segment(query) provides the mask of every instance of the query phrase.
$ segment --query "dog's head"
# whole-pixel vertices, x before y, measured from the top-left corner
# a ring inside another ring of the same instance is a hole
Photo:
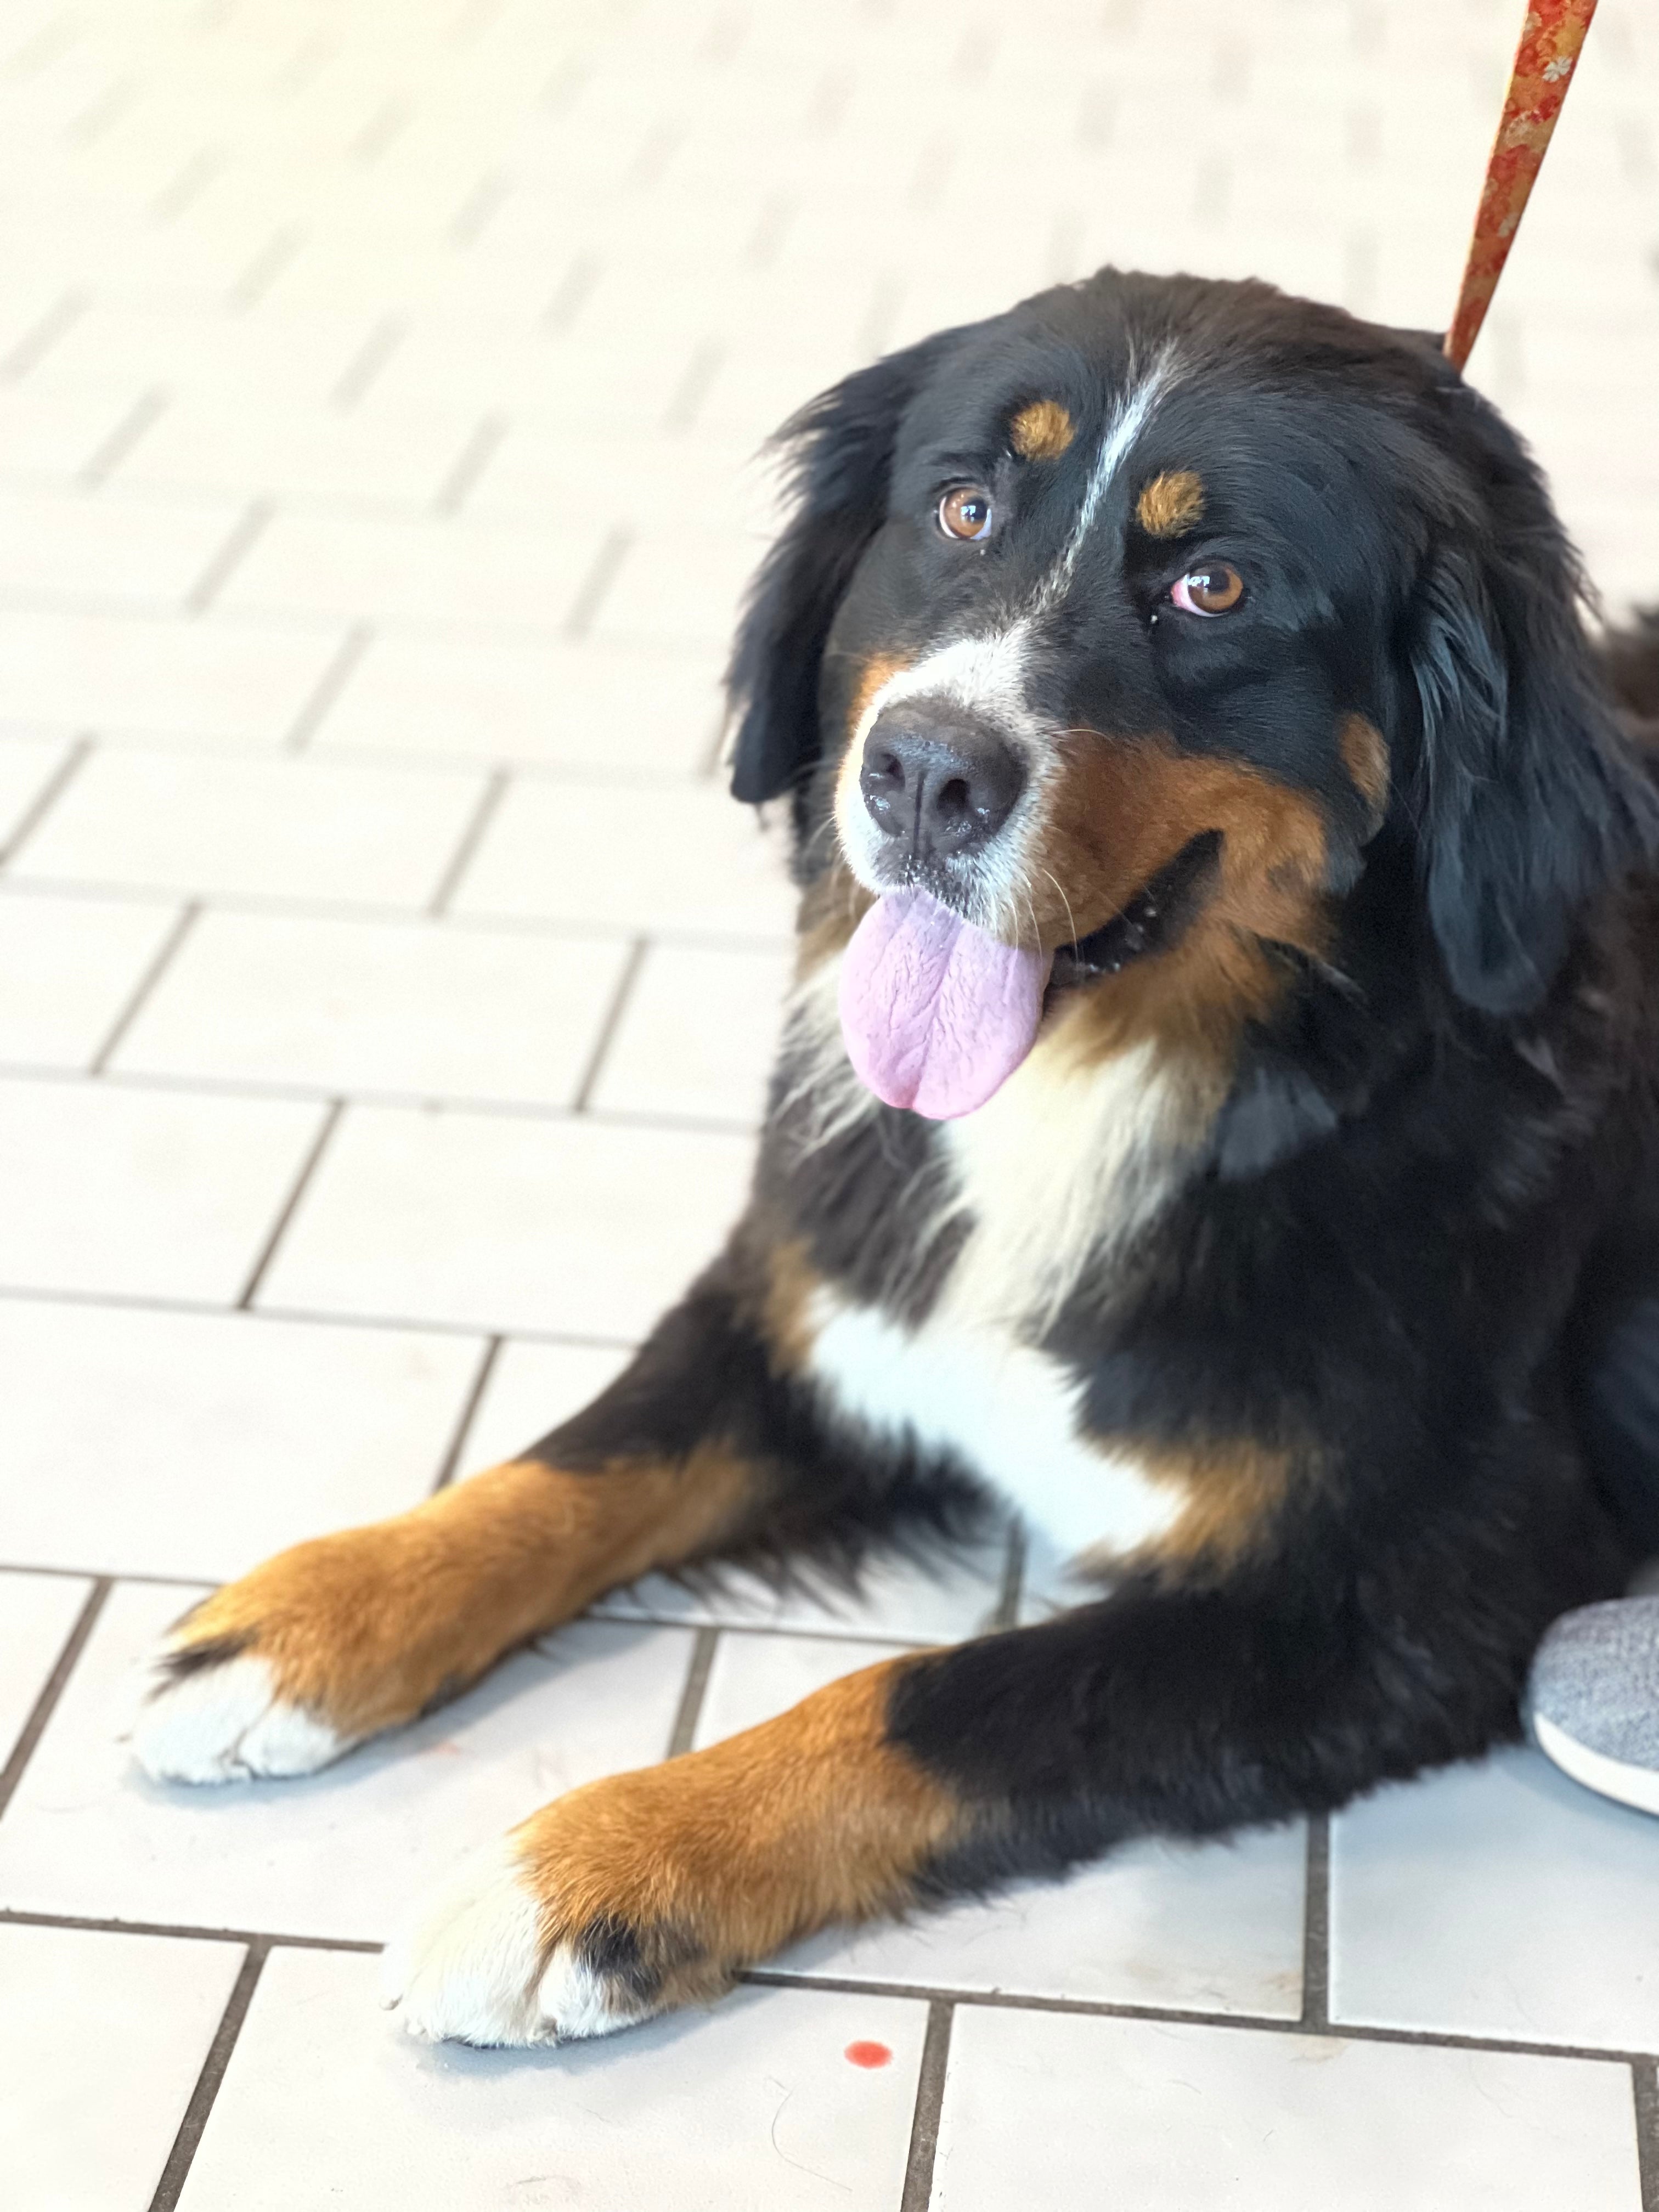
[[[1577,615],[1578,573],[1536,473],[1516,439],[1421,335],[1385,330],[1258,286],[1105,272],[857,372],[788,426],[797,466],[794,517],[761,572],[732,662],[738,798],[793,797],[805,873],[843,865],[873,906],[850,951],[842,1000],[855,1064],[884,1097],[943,1115],[969,1110],[1017,1064],[1060,992],[1096,992],[1109,1030],[1115,1006],[1217,1033],[1261,1014],[1288,948],[1318,961],[1374,852],[1410,850],[1408,903],[1456,997],[1490,1018],[1524,1012],[1547,991],[1580,908],[1650,842],[1648,791],[1624,756]]]

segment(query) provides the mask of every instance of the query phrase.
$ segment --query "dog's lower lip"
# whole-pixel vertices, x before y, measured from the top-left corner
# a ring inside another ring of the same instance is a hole
[[[1115,973],[1150,951],[1167,948],[1185,927],[1218,856],[1222,841],[1220,831],[1205,831],[1194,836],[1102,927],[1057,949],[1053,986],[1061,987]]]

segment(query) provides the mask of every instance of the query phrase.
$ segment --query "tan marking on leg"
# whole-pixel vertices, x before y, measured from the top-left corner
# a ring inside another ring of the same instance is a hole
[[[508,1649],[580,1612],[597,1597],[657,1566],[678,1564],[709,1547],[738,1522],[761,1483],[756,1469],[724,1448],[708,1443],[680,1462],[619,1462],[594,1473],[570,1474],[531,1461],[508,1462],[457,1485],[396,1518],[295,1546],[212,1595],[188,1616],[175,1642],[177,1671],[188,1672],[192,1651],[205,1663],[247,1650],[267,1662],[276,1696],[320,1717],[345,1736],[359,1737],[411,1719],[438,1695],[477,1678]]]
[[[1340,753],[1348,776],[1368,805],[1371,831],[1380,827],[1387,811],[1390,788],[1390,766],[1388,745],[1380,731],[1363,715],[1350,713],[1340,723],[1338,737]]]
[[[1060,457],[1069,447],[1075,438],[1075,427],[1068,409],[1053,398],[1042,398],[1027,404],[1015,414],[1009,423],[1009,442],[1017,456],[1028,460],[1050,460]]]
[[[817,1928],[895,1911],[908,1900],[916,1870],[966,1828],[962,1803],[886,1738],[888,1702],[896,1674],[916,1660],[888,1661],[831,1684],[781,1716],[706,1750],[590,1784],[544,1808],[508,1838],[540,1908],[546,1950],[597,1932],[623,1933],[650,1982],[652,2009],[717,1996],[739,1971]]]
[[[1143,489],[1137,502],[1136,514],[1141,526],[1149,535],[1160,538],[1172,536],[1194,526],[1201,518],[1205,504],[1202,481],[1194,471],[1161,472]]]

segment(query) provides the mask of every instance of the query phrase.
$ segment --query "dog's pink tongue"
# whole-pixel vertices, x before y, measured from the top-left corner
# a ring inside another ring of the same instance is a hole
[[[1036,1036],[1051,956],[1006,947],[922,892],[884,896],[864,918],[847,950],[840,979],[840,1013],[848,1053],[860,1078],[884,1102],[939,1120],[965,1115],[984,1103],[1026,1056]]]

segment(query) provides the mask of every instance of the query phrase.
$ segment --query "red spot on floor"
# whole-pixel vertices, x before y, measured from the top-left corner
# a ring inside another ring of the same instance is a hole
[[[846,2047],[844,2057],[852,2063],[863,2069],[877,2069],[890,2063],[893,2055],[890,2047],[879,2042],[872,2040],[855,2040]]]

